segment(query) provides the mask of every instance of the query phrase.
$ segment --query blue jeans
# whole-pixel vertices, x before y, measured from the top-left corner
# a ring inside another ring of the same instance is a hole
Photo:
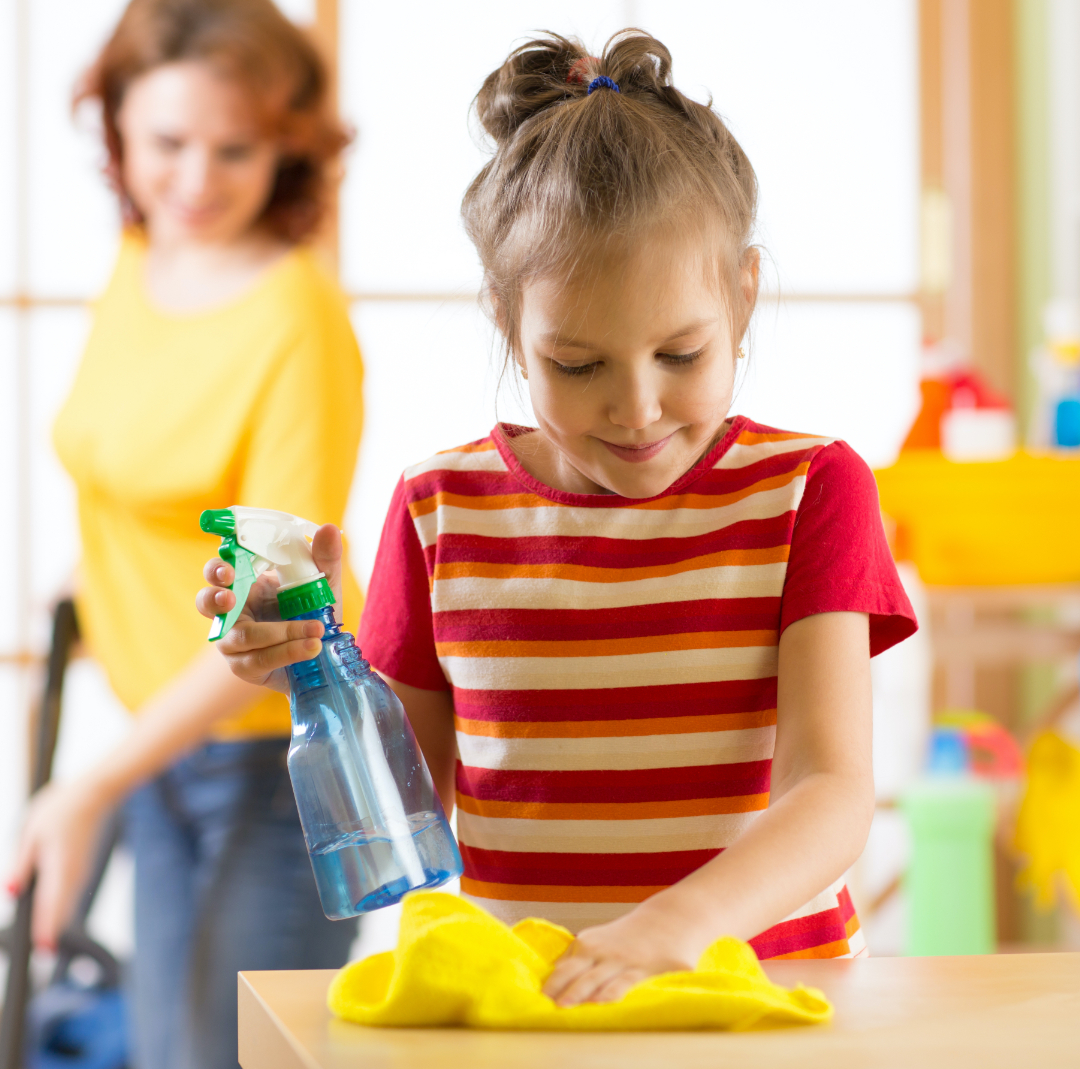
[[[237,1065],[237,972],[243,970],[335,968],[345,963],[356,932],[356,921],[329,922],[322,913],[285,762],[287,739],[208,744],[132,795],[127,805],[127,832],[135,857],[135,956],[131,974],[135,1069],[235,1069]]]

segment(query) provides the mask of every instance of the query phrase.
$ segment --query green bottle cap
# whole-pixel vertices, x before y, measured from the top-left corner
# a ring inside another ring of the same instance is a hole
[[[279,610],[283,620],[292,619],[336,602],[329,583],[324,576],[310,582],[281,591],[277,595]]]

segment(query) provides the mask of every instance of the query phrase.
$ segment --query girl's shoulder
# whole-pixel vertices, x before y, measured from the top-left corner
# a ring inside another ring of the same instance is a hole
[[[451,482],[460,488],[472,483],[489,487],[492,476],[509,475],[508,470],[496,445],[493,431],[482,438],[438,452],[425,460],[407,467],[403,472],[402,479],[408,496],[412,498],[416,492],[424,493],[436,486]]]

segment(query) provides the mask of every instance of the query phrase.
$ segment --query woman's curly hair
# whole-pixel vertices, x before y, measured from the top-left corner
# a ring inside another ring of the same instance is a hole
[[[125,94],[132,81],[161,65],[192,60],[207,62],[247,84],[267,126],[280,138],[283,149],[272,192],[258,221],[277,236],[294,243],[314,234],[325,214],[338,174],[338,159],[352,137],[333,112],[327,69],[314,44],[269,0],[131,0],[109,41],[79,81],[74,96],[74,106],[93,99],[101,104],[106,154],[105,173],[119,197],[125,222],[138,225],[144,221],[123,182],[124,146],[116,119]]]

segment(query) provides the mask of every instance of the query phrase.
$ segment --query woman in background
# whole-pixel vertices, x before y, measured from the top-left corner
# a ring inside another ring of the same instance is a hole
[[[242,504],[286,511],[319,522],[341,523],[354,469],[362,422],[361,361],[342,295],[304,244],[322,220],[347,135],[331,113],[326,72],[314,48],[269,0],[133,0],[75,97],[101,103],[109,176],[118,193],[127,224],[113,278],[97,306],[85,357],[55,428],[55,447],[77,486],[83,552],[77,601],[82,634],[136,720],[124,744],[75,782],[47,786],[31,803],[11,884],[16,892],[38,871],[34,934],[38,946],[54,946],[86,875],[103,817],[123,799],[136,868],[136,947],[132,978],[136,1065],[141,1069],[236,1067],[236,974],[239,969],[332,968],[345,963],[356,924],[330,922],[322,915],[285,765],[290,724],[286,699],[238,681],[211,647],[192,600],[215,542],[198,528],[200,510]],[[344,596],[346,621],[354,631],[360,592],[351,577]]]

